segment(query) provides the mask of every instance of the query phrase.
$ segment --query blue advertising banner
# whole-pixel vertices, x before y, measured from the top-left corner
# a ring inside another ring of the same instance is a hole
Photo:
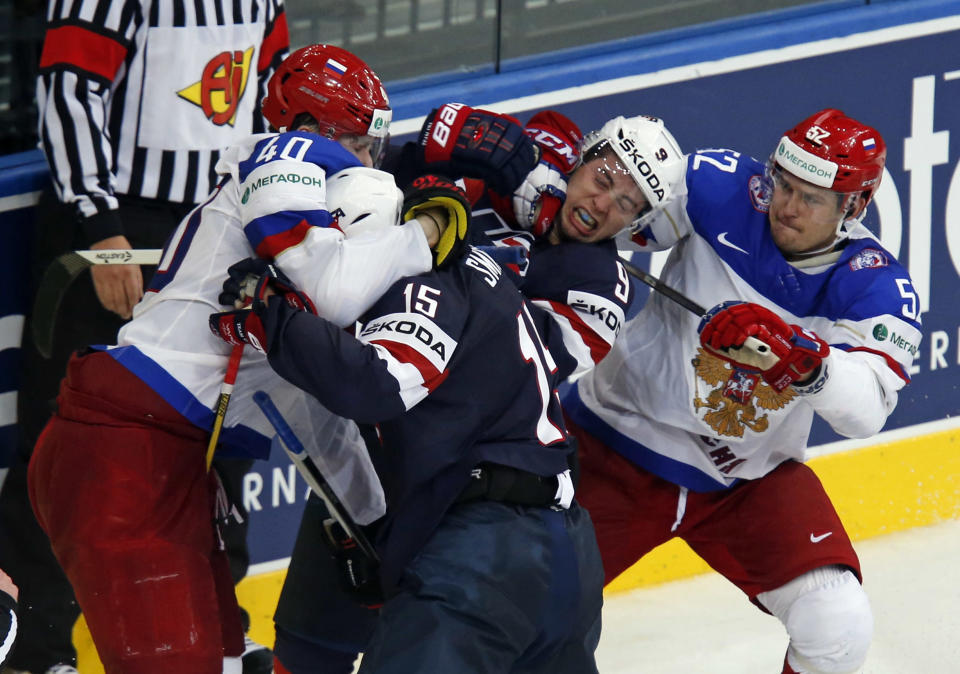
[[[588,131],[616,115],[652,114],[663,118],[684,150],[727,147],[761,159],[767,157],[785,131],[820,108],[835,107],[879,129],[889,146],[883,182],[865,223],[908,268],[920,298],[924,336],[911,373],[913,381],[903,392],[885,430],[900,429],[952,418],[960,412],[957,382],[960,371],[960,147],[960,20],[950,18],[751,54],[533,96],[501,101],[489,106],[524,119],[545,106],[561,111]],[[294,507],[283,500],[284,468],[280,465],[259,472],[260,506],[251,521],[254,541],[259,530],[275,532]],[[829,443],[839,439],[825,423],[815,424],[811,445]],[[420,118],[395,125],[402,132],[419,128]],[[640,265],[657,270],[658,260],[637,255]]]
[[[517,87],[464,102],[508,112],[524,120],[535,110],[551,107],[571,117],[585,130],[596,128],[612,116],[644,114],[662,116],[684,150],[726,146],[761,159],[768,156],[785,130],[821,108],[834,107],[879,129],[888,145],[887,169],[866,223],[908,268],[921,301],[919,309],[925,330],[912,373],[913,381],[905,390],[885,429],[903,431],[949,427],[960,406],[957,388],[960,359],[960,142],[960,15],[914,23],[859,32],[853,23],[847,35],[798,44],[795,36],[780,42],[772,34],[764,50],[745,53],[718,48],[718,53],[739,53],[727,58],[690,63],[639,75],[617,70],[594,72],[594,83],[529,95]],[[250,544],[252,561],[262,564],[288,557],[307,488],[282,453],[275,452],[272,461],[260,464],[246,478],[244,501],[251,514]],[[393,125],[399,140],[420,127],[423,99],[417,109]],[[816,425],[811,444],[822,445],[839,439],[824,425]],[[657,271],[663,258],[639,256],[636,261]],[[438,91],[434,104],[448,100]],[[792,30],[789,24],[779,29],[782,35]]]

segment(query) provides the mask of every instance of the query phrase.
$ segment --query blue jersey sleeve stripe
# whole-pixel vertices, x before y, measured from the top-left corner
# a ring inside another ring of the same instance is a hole
[[[184,417],[199,428],[209,430],[212,426],[215,416],[212,409],[202,404],[190,391],[150,358],[133,346],[126,346],[107,350],[109,355],[143,381]],[[219,442],[230,456],[267,459],[270,449],[270,439],[248,427],[239,425],[223,429]]]
[[[334,221],[330,213],[323,209],[308,211],[282,211],[256,218],[245,226],[244,232],[251,245],[258,254],[269,257],[303,241],[311,227],[329,227]],[[270,249],[262,254],[261,248]]]

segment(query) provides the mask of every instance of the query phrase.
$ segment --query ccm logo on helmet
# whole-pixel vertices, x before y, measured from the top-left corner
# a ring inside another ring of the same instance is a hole
[[[641,155],[633,140],[622,136],[619,140],[619,147],[623,150],[624,156],[632,162],[640,176],[643,177],[649,188],[651,193],[657,197],[658,201],[663,201],[665,197],[665,193],[660,180],[647,160]],[[662,161],[668,156],[666,152],[662,147],[656,156]]]
[[[568,166],[575,166],[577,160],[579,155],[576,152],[567,142],[546,130],[540,129],[531,129],[526,132],[532,139],[539,144],[551,149],[558,154],[562,156]]]

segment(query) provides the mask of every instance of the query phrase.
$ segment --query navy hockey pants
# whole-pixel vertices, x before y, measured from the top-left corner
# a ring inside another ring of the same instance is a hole
[[[360,674],[407,674],[423,672],[456,672],[460,674],[588,674],[598,672],[593,655],[600,637],[603,572],[592,524],[586,511],[575,504],[568,511],[518,506],[488,501],[477,501],[454,506],[419,555],[405,569],[399,594],[387,600],[361,665]]]

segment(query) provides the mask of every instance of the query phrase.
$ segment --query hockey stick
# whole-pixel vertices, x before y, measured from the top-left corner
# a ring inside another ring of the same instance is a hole
[[[625,260],[621,257],[620,261],[624,266],[628,273],[653,289],[699,317],[703,317],[707,312],[703,306],[676,290],[665,284],[658,278]],[[778,360],[770,350],[768,345],[754,337],[748,337],[742,346],[729,349],[735,351],[742,348],[755,353],[763,358],[769,364],[762,368],[767,369],[774,366]]]
[[[226,372],[222,383],[216,408],[216,413],[206,454],[206,468],[209,472],[228,406],[236,380],[240,362],[244,351],[244,344],[240,344],[233,347],[230,355]]]
[[[157,265],[161,257],[161,249],[117,250],[105,249],[103,250],[84,250],[68,252],[56,258],[45,271],[37,291],[32,310],[31,323],[34,342],[40,354],[45,358],[51,357],[56,317],[62,300],[71,284],[82,271],[94,265],[107,264],[124,264]]]
[[[253,399],[273,426],[277,433],[286,452],[315,494],[323,501],[332,517],[340,524],[347,536],[353,539],[364,554],[376,563],[380,561],[375,549],[365,534],[353,520],[302,444],[274,404],[269,395],[262,391],[255,391]]]

